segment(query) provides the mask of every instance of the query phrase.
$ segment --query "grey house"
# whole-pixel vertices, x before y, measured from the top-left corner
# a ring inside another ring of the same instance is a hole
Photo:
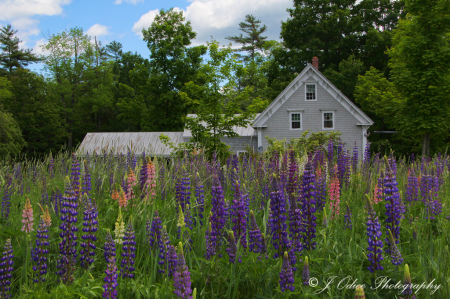
[[[262,113],[258,114],[253,122],[246,127],[235,127],[234,131],[241,137],[233,138],[224,138],[223,141],[237,154],[250,148],[255,151],[267,149],[268,144],[266,136],[280,140],[300,137],[307,129],[311,132],[328,131],[340,131],[342,140],[347,149],[351,149],[356,141],[360,158],[367,143],[367,130],[374,122],[356,106],[323,75],[318,69],[318,59],[314,56],[312,64],[308,64],[305,68],[276,98]],[[81,154],[100,154],[112,150],[118,154],[125,154],[129,149],[140,155],[144,150],[148,155],[161,156],[169,156],[172,150],[161,143],[158,137],[163,132],[142,132],[138,133],[88,133],[77,151]],[[175,145],[188,141],[192,136],[188,129],[183,132],[177,132],[163,133],[169,136]],[[187,115],[193,117],[196,115]]]

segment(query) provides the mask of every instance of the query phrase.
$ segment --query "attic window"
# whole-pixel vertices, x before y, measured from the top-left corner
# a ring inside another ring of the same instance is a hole
[[[306,84],[306,100],[309,101],[316,101],[316,84]]]

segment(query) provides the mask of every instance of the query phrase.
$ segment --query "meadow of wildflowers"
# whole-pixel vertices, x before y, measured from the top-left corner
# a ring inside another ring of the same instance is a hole
[[[358,150],[347,151],[342,144],[331,143],[313,153],[299,155],[291,150],[239,157],[233,156],[224,161],[204,157],[201,153],[168,160],[130,152],[127,156],[108,153],[83,157],[65,151],[41,160],[16,162],[0,160],[0,298],[300,298],[450,298],[450,158],[447,154],[424,159],[384,157],[364,149],[364,157],[358,157]]]

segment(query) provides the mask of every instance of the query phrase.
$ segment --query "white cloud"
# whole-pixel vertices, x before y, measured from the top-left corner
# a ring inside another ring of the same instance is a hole
[[[50,53],[50,51],[44,50],[40,47],[47,43],[47,40],[43,38],[37,41],[36,42],[32,52],[39,55],[49,55]]]
[[[45,15],[50,16],[62,14],[63,10],[61,6],[70,4],[71,0],[0,0],[0,20],[11,20],[17,18],[24,17],[28,17],[36,15]]]
[[[267,25],[268,29],[264,35],[271,39],[279,40],[281,21],[286,21],[289,15],[286,9],[293,6],[292,0],[192,0],[184,12],[185,19],[191,22],[193,29],[197,34],[197,38],[193,41],[193,45],[205,44],[205,42],[210,40],[212,36],[222,44],[228,44],[231,42],[225,39],[226,36],[235,35],[242,33],[239,29],[239,23],[245,21],[245,14],[252,14],[257,19],[261,20],[261,25]],[[142,37],[142,28],[148,28],[159,11],[153,10],[143,15],[134,25],[132,30]]]
[[[125,2],[130,3],[135,5],[139,2],[144,2],[144,0],[124,0],[126,1]],[[122,3],[123,2],[124,2],[123,0],[115,0],[115,4],[118,5]]]
[[[106,35],[110,35],[109,28],[111,28],[104,25],[96,24],[92,26],[86,31],[86,34],[92,37],[96,36],[97,37]]]
[[[27,17],[21,17],[11,21],[11,26],[14,31],[18,30],[17,31],[17,36],[20,40],[19,46],[22,47],[26,47],[27,42],[29,41],[29,37],[31,36],[40,34],[40,30],[36,27],[40,23],[38,20],[29,18]]]

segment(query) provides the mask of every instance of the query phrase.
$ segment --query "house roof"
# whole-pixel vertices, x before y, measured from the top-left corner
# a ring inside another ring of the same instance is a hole
[[[233,131],[242,137],[249,136],[255,136],[258,134],[257,133],[250,123],[250,124],[245,127],[241,127],[233,126]],[[191,131],[187,129],[185,129],[183,133],[183,137],[189,138],[192,137]],[[187,117],[194,117],[194,118],[198,115],[194,114],[188,114]],[[259,113],[255,116],[258,117]],[[202,124],[205,125],[204,121]]]
[[[295,91],[303,85],[308,78],[313,77],[317,82],[321,86],[332,96],[346,109],[354,116],[355,116],[358,121],[357,125],[366,125],[370,126],[374,123],[366,114],[353,103],[317,69],[311,64],[309,63],[303,70],[276,98],[263,112],[257,116],[252,124],[252,127],[257,128],[266,126],[266,122],[290,97]]]
[[[123,154],[126,155],[129,150],[137,155],[141,155],[145,151],[146,155],[155,156],[170,156],[172,149],[164,145],[158,137],[162,134],[167,135],[176,146],[183,142],[183,132],[116,132],[114,133],[87,133],[77,150],[77,154],[86,155],[101,154],[105,152],[108,153],[112,152],[117,155]]]

